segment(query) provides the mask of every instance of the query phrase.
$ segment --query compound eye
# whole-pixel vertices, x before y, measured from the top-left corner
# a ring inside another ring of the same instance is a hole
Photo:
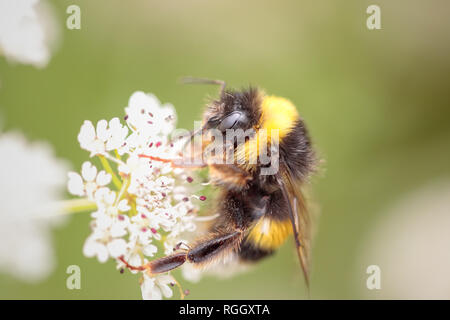
[[[218,126],[218,129],[223,132],[227,129],[231,129],[235,127],[238,123],[243,122],[244,122],[245,118],[246,118],[244,114],[240,112],[235,111],[226,116],[220,123]]]

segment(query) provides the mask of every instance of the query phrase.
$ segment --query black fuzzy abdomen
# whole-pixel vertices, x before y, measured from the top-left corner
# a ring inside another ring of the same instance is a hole
[[[273,250],[269,250],[263,249],[259,247],[254,246],[254,244],[246,239],[245,238],[241,244],[240,249],[238,253],[240,260],[244,262],[254,262],[258,261],[263,258],[264,258],[273,254],[274,252]]]

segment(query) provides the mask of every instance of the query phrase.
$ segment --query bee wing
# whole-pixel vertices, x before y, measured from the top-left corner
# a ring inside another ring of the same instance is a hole
[[[296,249],[300,264],[301,265],[307,286],[309,286],[310,249],[311,239],[311,226],[310,217],[306,206],[305,199],[302,193],[299,182],[294,180],[291,175],[285,173],[279,177],[278,181],[284,197],[288,205],[289,215],[292,224]]]

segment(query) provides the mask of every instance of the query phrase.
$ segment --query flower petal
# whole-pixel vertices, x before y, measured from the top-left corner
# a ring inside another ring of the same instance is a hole
[[[155,245],[150,244],[146,246],[144,246],[142,251],[144,255],[151,257],[157,252],[157,247]]]
[[[144,300],[160,300],[162,299],[162,295],[160,290],[155,284],[155,279],[147,276],[148,275],[144,275],[144,280],[141,285],[141,290],[142,296]]]
[[[105,173],[107,172],[103,170],[98,173],[96,180],[97,185],[101,186],[105,186],[109,184],[111,182],[112,178],[112,177],[109,173]]]
[[[98,139],[99,139],[104,142],[109,138],[110,134],[108,129],[107,128],[108,124],[106,120],[102,119],[103,120],[98,121],[97,125],[97,129],[96,131]]]
[[[87,161],[83,163],[81,173],[85,181],[90,182],[94,181],[97,174],[97,168],[88,161]]]
[[[68,175],[69,181],[68,179],[67,187],[69,192],[74,195],[80,196],[84,196],[85,194],[84,190],[84,186],[82,178],[78,173],[74,172],[69,172]]]
[[[87,257],[92,257],[97,256],[99,262],[103,263],[107,261],[108,259],[108,251],[106,247],[102,244],[98,242],[91,236],[86,241],[83,247],[83,254]]]
[[[116,258],[125,254],[126,250],[126,244],[125,240],[121,239],[115,239],[110,242],[107,245],[108,250],[111,256],[111,257]]]
[[[120,221],[116,221],[116,222],[112,224],[110,232],[112,237],[121,237],[127,234],[127,228],[126,230],[127,224],[124,223],[120,223]]]
[[[118,204],[118,210],[121,212],[126,212],[130,210],[132,208],[128,205],[128,201],[125,199],[121,200]]]
[[[84,149],[88,149],[89,151],[89,146],[93,141],[95,138],[95,130],[93,125],[91,121],[87,120],[86,120],[81,127],[78,136],[78,140],[80,144],[80,146]]]
[[[156,281],[156,283],[159,287],[164,297],[168,298],[172,297],[173,293],[171,288],[167,285],[175,282],[173,277],[169,275],[163,275],[165,274],[157,276]]]

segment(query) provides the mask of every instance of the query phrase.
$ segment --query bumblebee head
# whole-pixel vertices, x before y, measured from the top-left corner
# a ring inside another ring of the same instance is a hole
[[[296,108],[292,102],[285,98],[271,95],[266,95],[262,90],[252,87],[242,90],[226,90],[223,82],[211,82],[222,85],[221,93],[218,99],[213,100],[208,104],[203,116],[203,126],[201,130],[207,131],[213,129],[222,133],[227,143],[232,142],[234,147],[234,160],[242,169],[253,172],[258,172],[258,168],[272,165],[272,155],[279,157],[278,162],[282,163],[296,179],[305,179],[313,169],[316,160],[305,125]],[[229,129],[239,131],[228,135]],[[208,146],[212,140],[207,139],[204,146]],[[279,152],[273,152],[273,147],[277,148]],[[270,160],[266,164],[262,158]],[[261,147],[267,144],[267,148]]]
[[[229,90],[223,91],[219,99],[211,101],[204,115],[204,129],[217,129],[223,133],[225,133],[227,129],[231,129],[235,130],[239,129],[246,130],[257,127],[261,116],[260,107],[262,96],[258,89],[250,88],[247,90],[239,91]]]

